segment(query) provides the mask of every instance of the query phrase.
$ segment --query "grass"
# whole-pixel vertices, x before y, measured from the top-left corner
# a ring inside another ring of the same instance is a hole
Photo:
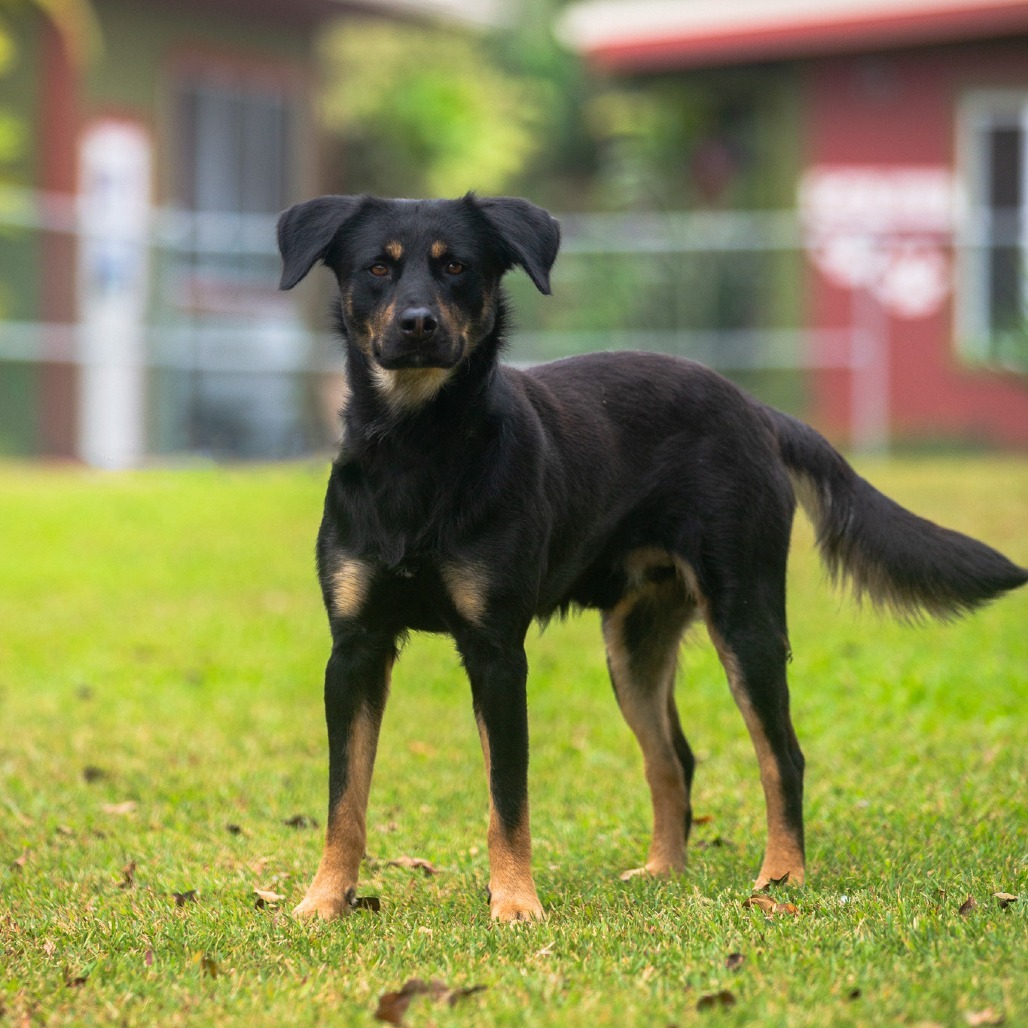
[[[370,1023],[380,995],[415,977],[486,989],[452,1004],[418,996],[405,1015],[408,1024],[545,1024],[958,1024],[984,1011],[1013,1025],[1028,1018],[1028,857],[1026,853],[1028,590],[956,625],[905,628],[859,612],[822,582],[805,524],[798,527],[790,578],[794,715],[808,760],[809,885],[775,893],[798,913],[773,916],[742,906],[761,858],[763,809],[753,753],[706,638],[698,632],[683,654],[678,696],[686,729],[700,757],[695,803],[699,816],[687,874],[676,881],[617,880],[644,857],[650,818],[640,758],[609,693],[596,617],[584,616],[530,636],[534,864],[548,920],[540,925],[492,926],[485,900],[485,784],[466,684],[447,640],[416,637],[396,670],[373,789],[362,894],[380,896],[383,908],[328,925],[299,923],[289,917],[318,861],[321,829],[285,824],[299,814],[323,824],[326,768],[320,694],[327,633],[313,576],[312,546],[325,474],[322,465],[150,472],[115,476],[11,465],[0,467],[0,1014],[11,1024],[216,1024]],[[1028,563],[1028,463],[1014,459],[934,460],[863,466],[871,479],[917,511],[980,536]],[[403,855],[431,860],[436,876],[388,864]],[[723,989],[736,1001],[730,1008],[697,1009]],[[255,887],[284,895],[282,902],[256,908]],[[995,892],[1022,896],[1001,910]],[[737,971],[725,967],[732,952],[745,958]]]

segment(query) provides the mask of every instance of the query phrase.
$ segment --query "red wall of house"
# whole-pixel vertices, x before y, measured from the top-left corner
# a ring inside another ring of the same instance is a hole
[[[823,59],[808,64],[806,165],[942,166],[956,168],[957,104],[964,90],[983,88],[1028,88],[1028,41],[1020,40],[876,55]],[[893,440],[966,439],[1028,450],[1028,383],[1023,377],[967,366],[955,349],[952,293],[937,312],[914,320],[881,312],[888,345],[890,435]],[[815,374],[813,420],[834,439],[849,441],[852,421],[850,371],[822,370]],[[811,265],[810,276],[811,319],[815,328],[845,329],[853,323],[853,293],[835,285]]]

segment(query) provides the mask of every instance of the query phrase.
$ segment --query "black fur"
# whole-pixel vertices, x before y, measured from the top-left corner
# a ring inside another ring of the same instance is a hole
[[[706,619],[757,747],[769,810],[769,843],[760,879],[802,875],[802,756],[788,715],[785,571],[796,492],[816,525],[821,553],[833,574],[849,576],[857,591],[906,615],[956,616],[1027,580],[1028,574],[982,543],[918,518],[875,490],[812,428],[762,405],[713,371],[676,357],[636,353],[595,353],[521,371],[498,364],[506,316],[498,281],[513,264],[523,267],[544,293],[560,239],[556,221],[524,200],[467,198],[453,201],[387,201],[365,197],[325,197],[292,207],[279,222],[286,289],[322,260],[340,282],[339,324],[346,343],[349,385],[341,450],[332,468],[317,553],[334,643],[325,684],[331,763],[329,852],[350,829],[332,822],[357,758],[347,748],[356,711],[381,713],[387,669],[408,629],[451,633],[464,660],[489,757],[497,834],[489,833],[494,917],[537,916],[532,880],[511,885],[496,869],[527,829],[527,729],[523,640],[531,621],[582,606],[602,609],[616,694],[653,767],[655,834],[648,871],[677,870],[689,825],[688,791],[695,763],[679,724],[668,674],[681,633],[695,610]],[[336,913],[325,895],[344,886],[320,870],[302,912]],[[678,840],[661,827],[658,807],[683,813]]]

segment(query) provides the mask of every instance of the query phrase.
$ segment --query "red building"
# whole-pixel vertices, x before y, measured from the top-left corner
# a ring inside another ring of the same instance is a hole
[[[794,191],[809,259],[805,309],[809,328],[832,330],[867,322],[870,337],[883,341],[876,378],[869,390],[866,377],[814,357],[812,419],[835,439],[853,439],[854,425],[884,413],[889,438],[900,440],[958,439],[1028,450],[1028,2],[1021,0],[738,0],[730,4],[713,0],[574,4],[563,21],[562,33],[596,68],[618,76],[686,76],[698,83],[729,68],[746,69],[780,88],[784,80],[796,94],[791,116],[796,161]],[[832,332],[813,332],[810,338],[832,340]]]

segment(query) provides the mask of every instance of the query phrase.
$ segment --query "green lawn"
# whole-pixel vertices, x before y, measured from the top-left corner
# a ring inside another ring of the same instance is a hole
[[[301,897],[318,859],[327,785],[320,684],[328,637],[312,565],[326,467],[312,464],[270,468],[170,470],[111,476],[66,469],[0,466],[0,1022],[170,1024],[371,1023],[380,996],[414,977],[480,991],[449,1004],[426,995],[413,999],[405,1023],[424,1024],[963,1024],[986,1011],[986,1023],[1028,1024],[1028,589],[957,625],[908,628],[885,622],[831,592],[816,566],[805,521],[798,528],[790,582],[794,716],[807,759],[808,886],[775,893],[798,911],[770,916],[743,905],[761,857],[763,806],[754,756],[708,641],[698,630],[683,653],[678,705],[700,763],[690,870],[679,880],[620,882],[617,874],[644,859],[650,817],[639,755],[610,695],[596,616],[584,616],[531,635],[532,800],[537,885],[549,919],[538,925],[493,926],[486,905],[485,781],[466,683],[447,640],[415,637],[396,671],[372,794],[363,895],[381,897],[381,907],[329,925],[294,922],[287,912]],[[868,477],[918,512],[973,533],[1028,563],[1028,460],[966,459],[863,465]],[[428,859],[437,875],[389,864],[401,855]],[[281,902],[257,906],[255,888],[281,894]],[[723,989],[735,1005],[706,1009]],[[1002,910],[994,892],[1022,896]]]

